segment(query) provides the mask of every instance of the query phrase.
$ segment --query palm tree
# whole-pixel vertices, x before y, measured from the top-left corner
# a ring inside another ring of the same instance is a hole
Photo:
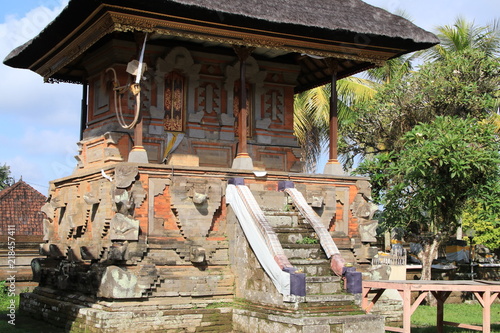
[[[329,109],[331,86],[327,84],[295,95],[294,106],[294,132],[302,149],[302,158],[305,163],[304,172],[314,173],[319,159],[324,150],[329,144]],[[352,76],[338,81],[337,85],[338,99],[338,117],[340,134],[344,126],[356,121],[356,116],[352,107],[357,103],[363,102],[374,97],[381,85],[389,83],[394,79],[410,73],[412,69],[411,63],[413,56],[405,56],[388,60],[384,66],[365,71],[366,78]],[[344,165],[353,164],[348,155],[340,156]]]
[[[435,61],[445,60],[457,52],[460,52],[466,49],[477,49],[483,51],[487,56],[494,57],[498,56],[500,49],[500,22],[496,21],[486,26],[476,26],[474,22],[470,22],[459,16],[453,25],[445,25],[437,28],[437,35],[440,40],[439,44],[421,53],[426,60]]]
[[[364,73],[367,78],[375,83],[379,84],[386,84],[397,78],[399,78],[411,72],[413,68],[412,63],[415,57],[415,54],[408,56],[403,56],[396,58],[391,59],[387,61],[385,65],[380,67],[374,68],[369,70]]]
[[[331,85],[327,84],[295,95],[294,102],[294,133],[302,149],[302,158],[305,163],[302,171],[313,174],[316,170],[317,162],[329,143],[329,105],[331,90]],[[365,100],[372,97],[375,93],[372,82],[368,80],[356,77],[349,77],[338,81],[337,85],[338,99],[338,114],[339,126],[353,119],[354,115],[351,110],[351,106],[358,101]]]

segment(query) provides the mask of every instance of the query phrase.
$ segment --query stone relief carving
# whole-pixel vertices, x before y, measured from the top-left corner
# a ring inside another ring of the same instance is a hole
[[[274,89],[270,89],[265,93],[264,98],[264,118],[271,118],[272,122],[279,123],[284,123],[284,93],[283,88],[276,88]]]
[[[138,174],[138,167],[136,166],[124,165],[118,165],[115,169],[115,186],[118,188],[122,189],[127,188],[135,181]]]
[[[216,210],[221,206],[222,188],[222,181],[211,179],[189,179],[185,177],[176,177],[173,181],[170,189],[172,204],[178,219],[179,227],[182,233],[185,238],[195,240],[207,237],[211,227]]]
[[[118,212],[111,220],[111,225],[110,240],[137,240],[139,236],[139,221],[132,218],[124,215]]]
[[[354,216],[358,218],[359,222],[358,230],[360,234],[361,240],[363,242],[376,242],[376,230],[379,222],[371,220],[373,213],[377,210],[377,206],[371,203],[371,186],[369,182],[364,180],[360,180],[355,183],[358,191],[351,208]]]
[[[101,280],[99,289],[97,295],[99,297],[122,299],[140,297],[140,292],[138,286],[138,277],[124,269],[117,266],[107,266]]]

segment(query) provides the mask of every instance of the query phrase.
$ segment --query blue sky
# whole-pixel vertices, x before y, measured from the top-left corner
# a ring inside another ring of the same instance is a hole
[[[74,157],[78,153],[76,144],[79,138],[79,121],[81,97],[81,86],[66,84],[45,84],[40,76],[27,70],[12,69],[0,63],[0,165],[6,164],[11,167],[12,174],[17,181],[20,177],[44,194],[48,194],[48,182],[71,174],[76,165]],[[432,32],[436,26],[452,24],[459,15],[480,25],[485,25],[500,17],[500,0],[366,0],[365,2],[394,12],[400,9],[404,10],[415,24]],[[0,9],[0,58],[3,60],[11,50],[33,37],[51,21],[67,4],[68,0],[20,0],[16,1],[4,1]]]

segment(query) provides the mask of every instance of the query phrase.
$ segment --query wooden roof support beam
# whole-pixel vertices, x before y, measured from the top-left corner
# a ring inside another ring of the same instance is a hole
[[[324,169],[324,174],[340,175],[344,174],[343,169],[341,165],[338,161],[338,105],[337,82],[337,77],[339,66],[337,59],[327,58],[325,61],[329,69],[331,76],[331,86],[330,109],[330,126],[329,130],[330,140],[329,155],[329,159]]]
[[[248,117],[246,83],[246,61],[255,48],[251,47],[237,46],[233,46],[240,63],[240,95],[239,102],[238,125],[238,146],[237,155],[233,162],[232,168],[237,169],[253,169],[253,163],[251,158],[248,153],[247,142],[247,121]]]

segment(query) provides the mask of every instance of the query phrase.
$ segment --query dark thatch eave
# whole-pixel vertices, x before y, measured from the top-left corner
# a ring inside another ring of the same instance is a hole
[[[200,26],[229,27],[236,32],[243,31],[253,31],[262,37],[291,38],[305,42],[312,40],[323,40],[325,50],[332,45],[350,45],[365,53],[381,53],[390,54],[389,58],[430,47],[438,43],[437,37],[403,18],[358,0],[310,0],[302,2],[287,0],[232,0],[228,1],[212,0],[71,0],[63,12],[35,38],[12,51],[3,62],[10,67],[30,69],[44,76],[46,80],[57,80],[73,82],[80,82],[82,74],[74,60],[63,67],[42,74],[39,68],[50,59],[57,59],[58,53],[71,41],[60,43],[69,36],[80,34],[91,26],[100,15],[111,9],[125,14],[145,16],[151,19],[164,20],[168,17],[178,20],[187,19],[191,22],[200,22]],[[295,90],[302,90],[328,81],[327,68],[318,61],[309,59],[307,62],[317,68],[317,79],[305,72],[306,79]],[[343,60],[344,65],[338,76],[345,77],[374,66],[377,61],[350,59],[348,53]],[[135,27],[136,31],[141,31],[141,27]]]
[[[409,21],[397,15],[392,14],[380,8],[367,4],[360,0],[311,0],[299,2],[294,0],[246,0],[240,1],[198,0],[175,0],[174,2],[199,7],[221,13],[234,14],[280,24],[290,24],[336,31],[352,32],[359,34],[375,35],[395,38],[408,39],[416,43],[438,43],[437,39],[433,34],[418,27]],[[171,1],[162,1],[166,4]]]

